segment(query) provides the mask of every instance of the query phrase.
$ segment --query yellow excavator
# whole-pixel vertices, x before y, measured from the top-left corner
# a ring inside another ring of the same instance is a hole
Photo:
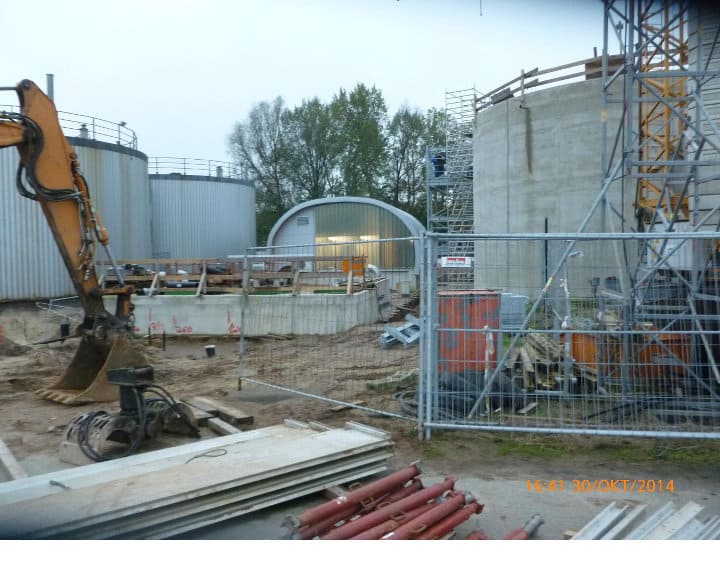
[[[76,152],[63,134],[55,106],[51,99],[30,80],[23,80],[16,87],[0,87],[17,93],[21,112],[0,112],[0,147],[14,146],[19,150],[20,161],[17,173],[17,187],[21,195],[38,202],[46,218],[84,311],[84,320],[75,333],[81,337],[78,349],[70,365],[57,383],[35,392],[42,398],[68,405],[115,401],[119,398],[118,385],[108,382],[107,371],[115,368],[144,366],[145,357],[133,347],[132,286],[125,284],[119,268],[114,267],[121,284],[104,290],[99,283],[94,260],[99,245],[104,247],[111,262],[115,265],[108,244],[108,234],[100,218],[94,210],[87,183],[81,173]],[[116,296],[115,314],[106,310],[102,297],[110,295]]]

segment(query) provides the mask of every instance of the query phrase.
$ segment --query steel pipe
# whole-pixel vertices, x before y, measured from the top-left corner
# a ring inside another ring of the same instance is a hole
[[[444,501],[438,503],[429,511],[400,526],[396,529],[381,537],[382,540],[399,540],[414,539],[434,525],[459,509],[466,503],[466,496],[462,493],[457,493],[446,497]]]
[[[305,526],[297,530],[293,534],[293,539],[308,540],[321,535],[328,531],[337,523],[350,518],[355,515],[361,516],[369,512],[378,507],[392,503],[422,489],[424,484],[418,479],[414,479],[407,485],[394,492],[385,494],[379,498],[363,505],[360,509],[354,504],[350,506],[345,510],[331,515],[317,523],[309,526]]]
[[[491,538],[484,533],[480,531],[475,531],[471,533],[464,539],[469,540],[490,540]]]
[[[318,506],[307,510],[295,518],[291,516],[290,523],[297,528],[314,524],[338,512],[342,511],[349,505],[360,505],[369,501],[378,496],[402,486],[408,481],[418,476],[421,472],[417,462],[409,466],[378,480],[359,487],[354,490]]]
[[[527,540],[534,534],[538,527],[545,522],[539,514],[534,514],[525,524],[524,526],[508,533],[501,539],[506,540]]]
[[[440,496],[447,491],[452,490],[456,482],[455,478],[447,477],[444,481],[414,493],[400,500],[373,511],[359,518],[332,530],[320,539],[333,539],[337,540],[350,538],[395,516],[399,515],[424,504]]]
[[[430,502],[407,512],[394,518],[381,523],[349,539],[354,540],[375,540],[379,539],[386,534],[396,529],[404,523],[413,519],[430,510],[435,506],[435,502]]]
[[[475,514],[480,514],[484,506],[473,500],[468,503],[456,511],[445,518],[439,521],[417,537],[420,540],[433,540],[440,539],[453,530],[459,525]]]

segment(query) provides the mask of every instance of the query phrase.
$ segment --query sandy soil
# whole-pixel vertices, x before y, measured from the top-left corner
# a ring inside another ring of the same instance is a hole
[[[157,337],[150,346],[144,341],[138,345],[155,369],[155,381],[180,399],[199,394],[237,404],[254,417],[253,429],[279,423],[288,418],[339,426],[350,419],[390,431],[396,446],[395,465],[403,466],[420,459],[426,472],[435,476],[454,475],[490,508],[485,511],[486,531],[497,536],[512,523],[521,525],[532,512],[545,510],[546,523],[538,537],[560,539],[563,530],[578,528],[611,500],[628,499],[594,494],[539,494],[528,492],[526,480],[571,480],[581,478],[650,478],[676,481],[676,493],[630,497],[656,506],[669,500],[679,503],[691,499],[707,506],[711,513],[720,514],[720,445],[713,442],[548,437],[468,432],[436,433],[430,442],[419,442],[415,423],[356,409],[333,410],[334,405],[244,381],[239,390],[239,376],[285,380],[289,377],[309,389],[318,395],[346,400],[361,395],[370,407],[402,412],[393,394],[372,392],[364,387],[366,380],[390,375],[397,370],[417,366],[417,349],[381,349],[377,346],[382,324],[355,329],[341,337],[284,339],[277,337],[246,341],[241,367],[238,340],[214,340],[217,356],[208,358],[203,347],[209,339],[168,339],[165,351]],[[108,403],[71,407],[39,399],[33,390],[52,385],[72,358],[78,340],[38,345],[37,341],[59,336],[59,320],[31,304],[0,305],[0,323],[3,332],[0,348],[0,437],[30,475],[68,468],[56,458],[65,425],[75,416],[93,410],[115,411],[118,407]],[[358,349],[379,354],[361,365],[348,354]],[[159,437],[147,449],[183,443],[183,438]],[[333,353],[332,370],[327,363],[328,351]],[[215,436],[205,428],[202,437]],[[0,481],[9,477],[0,469]],[[333,372],[331,382],[323,374]]]

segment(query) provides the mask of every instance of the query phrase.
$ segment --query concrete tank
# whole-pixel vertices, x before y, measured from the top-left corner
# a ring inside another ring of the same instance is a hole
[[[601,79],[591,79],[525,94],[524,98],[511,98],[482,110],[476,115],[474,137],[474,227],[476,233],[576,233],[601,189],[604,170],[601,166],[604,124],[608,124],[608,139],[612,140],[621,118],[620,105],[613,105],[604,111]],[[476,249],[476,288],[492,288],[532,296],[542,289],[564,248],[563,242],[479,242]],[[589,295],[592,288],[590,280],[595,276],[603,279],[616,270],[615,252],[596,243],[584,245],[582,249],[582,269],[578,260],[569,275],[574,293]],[[617,219],[597,211],[585,232],[622,231]],[[626,195],[624,215],[632,216],[632,198]],[[618,202],[617,189],[612,189],[609,196]]]
[[[153,230],[153,256],[157,258],[224,258],[229,255],[244,254],[247,248],[256,246],[256,229],[255,190],[251,181],[232,178],[170,173],[170,174],[150,174],[150,184]]]
[[[720,71],[720,48],[717,44],[718,27],[720,29],[720,10],[710,3],[698,3],[690,10],[688,23],[689,71]],[[699,159],[704,163],[710,164],[698,166],[698,179],[700,183],[695,190],[689,192],[689,206],[692,222],[697,223],[706,218],[704,229],[716,230],[720,221],[718,213],[707,215],[720,205],[720,180],[717,176],[720,170],[720,153],[707,142],[699,153]],[[714,128],[720,126],[720,77],[716,76],[712,78],[704,76],[701,94],[706,116],[698,112],[693,98],[689,101],[688,110],[691,121],[699,123],[702,133],[717,145],[718,141]],[[692,159],[696,153],[698,142],[696,137],[689,145],[687,155]],[[690,130],[686,133],[691,138],[697,136]],[[688,91],[692,93],[694,86],[690,81]]]

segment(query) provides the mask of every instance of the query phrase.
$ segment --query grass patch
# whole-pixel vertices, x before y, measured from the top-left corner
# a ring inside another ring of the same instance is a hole
[[[427,442],[423,444],[422,451],[422,457],[427,460],[438,459],[442,458],[445,455],[439,445],[436,445],[431,442]]]
[[[532,441],[506,440],[501,440],[497,442],[497,448],[498,454],[507,456],[509,455],[540,459],[557,459],[568,455],[571,451],[568,447],[557,442],[553,441],[542,442]]]

